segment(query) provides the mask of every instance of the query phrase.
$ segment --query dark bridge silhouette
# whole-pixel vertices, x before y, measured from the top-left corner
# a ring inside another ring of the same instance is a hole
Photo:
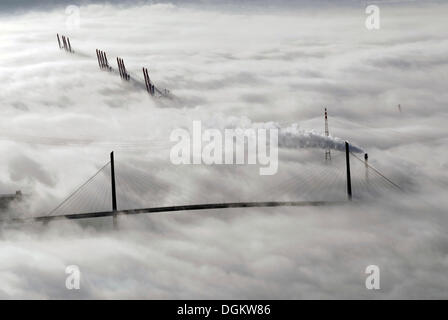
[[[346,142],[345,155],[345,180],[346,199],[331,200],[301,201],[250,201],[228,202],[219,202],[191,204],[160,206],[119,210],[117,207],[117,198],[116,179],[114,157],[114,153],[111,152],[109,162],[101,168],[91,177],[71,194],[55,208],[47,214],[38,216],[22,218],[13,218],[2,222],[40,222],[47,223],[51,221],[65,219],[74,220],[91,218],[112,217],[115,228],[117,225],[117,219],[120,215],[125,216],[152,213],[175,212],[180,212],[200,210],[226,209],[237,208],[290,207],[321,206],[332,206],[346,204],[350,202],[353,198],[352,185],[352,177],[350,161],[351,155],[355,159],[363,163],[367,180],[369,172],[380,178],[389,188],[402,189],[379,171],[368,164],[367,159],[367,155],[363,160],[355,154],[350,151],[350,147],[348,142]],[[70,202],[76,202],[78,196],[84,188],[96,178],[100,172],[104,172],[110,164],[110,182],[111,210],[102,210],[82,212],[65,212],[65,206]],[[62,209],[62,213],[57,212]]]
[[[247,208],[278,207],[294,207],[315,206],[336,205],[346,203],[346,201],[270,201],[266,202],[240,202],[218,203],[212,203],[188,205],[153,207],[137,209],[130,209],[124,210],[95,212],[83,213],[65,214],[53,216],[42,216],[19,219],[20,218],[8,220],[11,222],[24,222],[28,221],[47,222],[54,220],[68,219],[73,220],[90,218],[111,217],[115,218],[120,215],[132,215],[148,213],[173,212],[203,210],[238,208]]]

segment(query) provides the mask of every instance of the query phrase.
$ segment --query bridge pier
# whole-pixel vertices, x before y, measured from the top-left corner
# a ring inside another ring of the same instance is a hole
[[[368,161],[368,155],[366,152],[364,155],[365,172],[365,178],[367,184],[369,182]]]
[[[112,201],[113,221],[113,223],[114,229],[118,229],[117,205],[116,196],[115,176],[114,163],[114,154],[113,150],[110,154],[111,175],[111,181]]]
[[[350,151],[349,144],[346,140],[345,144],[346,156],[346,166],[347,184],[347,190],[348,200],[352,200],[352,191],[351,182],[350,163]]]

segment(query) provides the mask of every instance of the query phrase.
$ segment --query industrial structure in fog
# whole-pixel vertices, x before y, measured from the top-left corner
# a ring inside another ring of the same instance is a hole
[[[5,210],[8,209],[9,205],[14,202],[18,202],[22,200],[22,194],[21,190],[19,190],[14,193],[16,194],[0,194],[0,212]]]
[[[160,96],[171,97],[170,91],[167,89],[160,89],[156,87],[149,77],[148,70],[147,68],[143,67],[143,76],[145,83],[145,87],[147,91],[151,96],[155,96],[157,94]],[[109,64],[106,53],[102,50],[96,49],[96,54],[98,62],[100,69],[105,70],[111,72],[116,72]],[[126,69],[123,58],[117,57],[118,72],[120,76],[123,80],[129,81],[132,79],[131,75]],[[74,53],[74,50],[72,49],[69,37],[63,36],[62,34],[61,38],[57,33],[57,39],[59,48],[64,50],[70,53]]]
[[[73,53],[75,52],[72,50],[69,38],[63,35],[61,36],[62,38],[62,42],[59,36],[59,34],[57,34],[57,38],[60,50],[61,49],[63,49],[68,52]]]
[[[143,67],[142,70],[143,70],[143,74],[145,79],[145,83],[147,91],[152,95],[154,95],[155,91],[155,87],[154,84],[151,83],[148,73],[148,69]]]
[[[118,57],[117,58],[117,63],[119,68],[119,72],[122,79],[127,80],[131,79],[129,74],[126,70],[123,59]]]
[[[163,96],[168,96],[170,92],[166,89],[161,90],[156,87],[153,82],[151,82],[147,68],[143,67],[142,69],[143,73],[143,77],[145,82],[145,87],[147,91],[151,96],[155,96],[156,92]],[[96,53],[98,62],[100,69],[108,71],[114,71],[112,67],[110,66],[108,62],[106,53],[102,50],[96,49]],[[117,57],[116,60],[117,60],[118,70],[120,76],[122,80],[131,81],[131,75],[126,69],[123,58]]]
[[[106,53],[98,49],[96,49],[96,53],[100,69],[105,69],[109,71],[112,69],[109,65],[108,62],[107,58]]]

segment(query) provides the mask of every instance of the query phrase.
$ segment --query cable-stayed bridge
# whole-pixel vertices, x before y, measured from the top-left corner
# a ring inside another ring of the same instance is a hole
[[[223,165],[210,166],[204,165],[174,165],[169,169],[165,166],[148,171],[122,163],[116,163],[112,151],[109,161],[49,212],[31,217],[13,217],[2,222],[47,222],[60,219],[78,219],[112,217],[115,226],[119,215],[132,215],[149,213],[178,212],[201,210],[264,207],[334,206],[347,203],[352,200],[361,201],[371,198],[375,199],[383,194],[401,190],[399,186],[377,169],[369,165],[367,157],[363,158],[351,151],[347,142],[345,152],[333,152],[331,162],[327,161],[322,165],[317,165],[312,162],[304,163],[292,162],[281,164],[289,168],[272,176],[258,176],[258,169],[248,173],[247,166]]]

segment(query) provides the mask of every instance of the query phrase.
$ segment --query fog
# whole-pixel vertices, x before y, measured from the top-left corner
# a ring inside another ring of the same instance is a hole
[[[217,2],[155,3],[84,2],[66,13],[67,2],[37,6],[24,1],[18,4],[6,3],[0,17],[0,154],[0,195],[22,190],[26,200],[0,213],[5,217],[42,215],[48,212],[109,161],[109,153],[114,149],[118,172],[130,172],[145,179],[148,189],[137,191],[130,187],[123,191],[128,199],[119,199],[119,208],[220,201],[293,200],[300,190],[309,190],[306,200],[319,200],[331,195],[314,187],[319,177],[308,184],[285,184],[288,178],[330,170],[324,159],[325,148],[331,148],[335,169],[342,178],[335,192],[345,196],[343,141],[348,140],[356,150],[369,153],[369,163],[399,185],[404,192],[384,192],[375,198],[341,206],[220,210],[119,217],[119,230],[113,230],[110,217],[78,223],[68,221],[0,225],[0,298],[83,298],[184,298],[266,298],[368,298],[446,298],[448,261],[447,208],[448,164],[447,94],[448,48],[446,25],[448,6],[434,1],[381,3],[381,30],[368,31],[365,27],[365,4],[357,1],[302,3],[280,2],[264,7],[262,2],[238,4]],[[169,158],[171,131],[177,128],[190,128],[194,120],[200,120],[206,128],[271,127],[281,128],[278,175],[260,178],[251,167],[200,168],[192,166],[173,167]],[[111,66],[116,67],[115,57],[122,57],[135,83],[123,81],[119,76],[99,69],[94,49],[106,50]],[[170,89],[172,98],[150,97],[145,89],[141,68],[146,66],[157,87]],[[84,207],[66,209],[88,210],[98,191],[104,193],[97,209],[110,210],[106,174],[104,187],[93,186]],[[365,267],[374,264],[381,268],[381,290],[365,289]],[[66,290],[65,267],[76,264],[81,270],[81,290]],[[59,49],[55,33],[69,35],[74,55]],[[328,108],[331,138],[324,137],[323,109]],[[361,165],[353,175],[365,176]]]

